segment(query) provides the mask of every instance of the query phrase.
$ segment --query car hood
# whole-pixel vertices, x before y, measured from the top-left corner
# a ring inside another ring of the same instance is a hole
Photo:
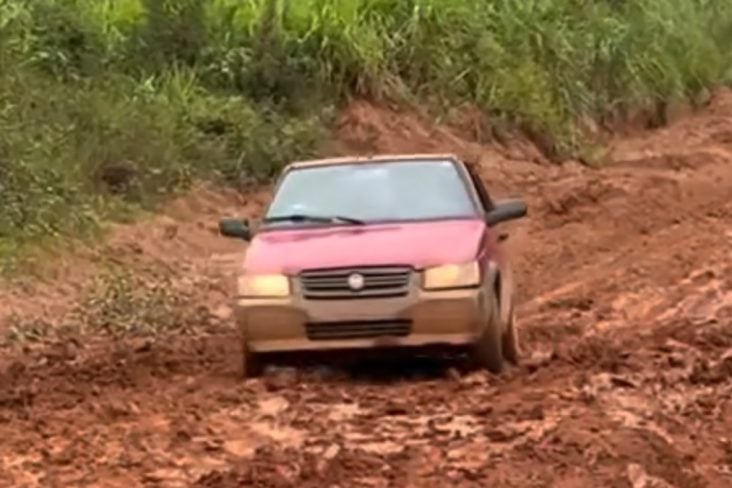
[[[323,228],[291,228],[264,231],[256,235],[247,250],[244,265],[248,273],[281,273],[292,275],[306,269],[388,265],[406,265],[421,268],[443,264],[468,261],[475,258],[486,229],[485,223],[476,219],[406,223],[371,224],[364,226],[342,226]]]

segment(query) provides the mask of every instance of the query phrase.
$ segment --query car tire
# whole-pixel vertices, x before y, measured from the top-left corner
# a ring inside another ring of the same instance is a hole
[[[473,357],[480,367],[484,368],[494,374],[500,374],[503,370],[504,365],[503,348],[503,333],[500,314],[499,305],[494,293],[490,293],[489,302],[488,303],[490,310],[479,336],[473,346]]]
[[[241,373],[243,378],[255,378],[262,375],[264,368],[263,361],[261,355],[250,350],[244,337],[241,337]]]
[[[503,335],[502,347],[504,358],[515,365],[519,364],[521,355],[520,342],[516,325],[514,308],[512,306],[509,316],[505,331]]]

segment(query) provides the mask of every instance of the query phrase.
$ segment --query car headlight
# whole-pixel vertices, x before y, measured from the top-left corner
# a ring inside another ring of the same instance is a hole
[[[285,275],[243,275],[238,278],[238,297],[265,298],[269,298],[286,297],[290,295],[290,284],[289,280]]]
[[[459,288],[471,287],[479,285],[481,280],[479,263],[475,262],[460,264],[451,264],[425,269],[423,276],[423,287],[428,290],[450,289]]]

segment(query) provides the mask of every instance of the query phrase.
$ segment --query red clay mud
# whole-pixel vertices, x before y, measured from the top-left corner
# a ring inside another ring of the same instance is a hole
[[[531,216],[510,229],[516,255],[525,361],[502,377],[466,370],[460,362],[408,360],[329,367],[325,365],[274,368],[261,379],[244,381],[237,377],[237,352],[227,308],[228,265],[241,257],[238,245],[215,235],[215,220],[223,214],[258,212],[267,196],[247,200],[209,190],[193,193],[150,222],[120,227],[99,254],[113,257],[134,272],[163,269],[176,289],[190,296],[183,317],[196,317],[181,333],[123,339],[84,334],[6,348],[0,357],[0,487],[273,487],[589,487],[725,487],[732,483],[732,93],[717,92],[708,108],[663,129],[613,141],[608,154],[611,163],[602,169],[543,163],[532,146],[516,141],[499,148],[466,141],[447,128],[432,129],[417,118],[359,103],[345,114],[336,150],[415,151],[452,151],[473,158],[492,188],[526,196]],[[26,291],[4,290],[0,297],[21,316],[32,315],[34,287]],[[48,304],[79,295],[83,277],[57,292],[51,282],[36,286]]]

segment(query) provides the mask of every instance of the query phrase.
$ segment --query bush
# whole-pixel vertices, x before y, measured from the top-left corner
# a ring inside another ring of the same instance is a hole
[[[197,176],[219,176],[233,183],[268,178],[277,166],[298,155],[312,152],[319,132],[319,118],[295,118],[261,109],[241,96],[212,96],[200,91],[194,74],[173,73],[140,84],[128,79],[111,78],[79,83],[72,86],[56,84],[38,76],[4,76],[0,78],[0,129],[4,135],[0,142],[0,200],[3,210],[0,220],[0,239],[39,235],[60,231],[62,226],[77,227],[90,222],[99,197],[120,199],[131,204],[155,203],[158,198],[185,187]],[[78,210],[69,214],[69,207]]]

